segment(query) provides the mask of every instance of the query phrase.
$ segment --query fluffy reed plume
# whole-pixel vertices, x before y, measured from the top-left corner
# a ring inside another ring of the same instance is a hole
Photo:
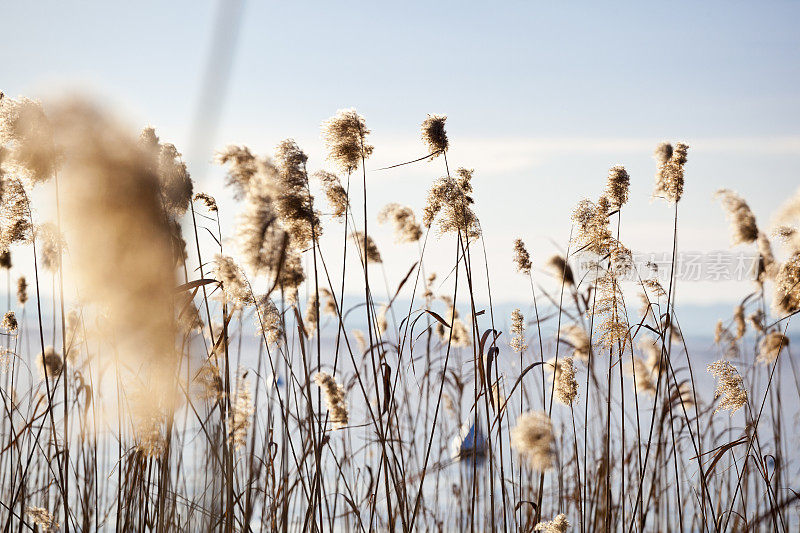
[[[609,200],[611,206],[615,209],[619,209],[628,201],[629,191],[630,177],[623,165],[615,165],[609,171],[605,195]]]
[[[380,335],[384,335],[388,329],[388,319],[387,321],[388,306],[382,305],[377,315],[376,321],[377,323],[377,328]]]
[[[744,387],[743,380],[735,366],[724,360],[719,360],[707,366],[707,371],[719,380],[715,393],[715,398],[722,398],[714,412],[715,413],[721,410],[725,409],[730,411],[731,415],[745,404],[747,400],[747,392]]]
[[[63,359],[61,355],[55,351],[54,346],[47,346],[44,351],[39,353],[36,359],[36,363],[43,380],[46,375],[51,380],[59,376],[63,368]]]
[[[6,166],[17,175],[26,178],[31,185],[46,181],[53,176],[59,162],[59,155],[54,142],[52,127],[39,102],[23,97],[15,99],[0,96],[0,147],[7,146]]]
[[[218,254],[215,258],[215,277],[222,285],[222,289],[228,301],[236,307],[242,307],[254,303],[252,294],[245,280],[244,274],[240,268],[231,257]]]
[[[566,285],[574,286],[575,282],[573,272],[571,268],[564,257],[559,255],[554,255],[548,259],[544,266],[545,269],[558,279],[558,280]]]
[[[608,219],[610,204],[606,196],[601,196],[597,204],[587,199],[581,200],[574,210],[571,218],[576,229],[574,240],[580,250],[587,250],[603,256],[608,250],[612,240]]]
[[[454,318],[453,323],[453,328],[451,342],[451,346],[464,348],[472,345],[470,333],[465,323],[460,318]]]
[[[465,323],[459,317],[458,311],[452,303],[452,300],[448,297],[442,297],[448,305],[448,316],[452,329],[451,334],[450,329],[440,322],[436,322],[436,332],[440,339],[446,343],[449,341],[451,346],[456,347],[467,347],[471,345],[471,341],[469,331]]]
[[[613,272],[609,271],[597,280],[597,297],[593,309],[588,310],[587,314],[594,314],[600,338],[606,347],[611,347],[621,342],[623,347],[629,335],[629,331],[624,301],[624,295],[620,284]]]
[[[207,194],[208,193],[199,192],[194,195],[193,199],[195,202],[199,201],[203,203],[209,211],[214,212],[218,212],[218,207],[215,198]]]
[[[670,203],[677,203],[682,197],[684,186],[684,166],[687,161],[688,145],[681,143],[677,143],[674,148],[668,143],[661,143],[654,152],[654,156],[658,164],[658,168],[656,174],[656,180],[653,197],[662,197]]]
[[[320,222],[313,205],[313,198],[309,192],[308,175],[306,169],[307,156],[291,138],[281,142],[276,149],[275,158],[278,170],[277,179],[274,188],[274,202],[283,227],[290,237],[294,249],[304,249],[308,247],[312,239],[319,238],[321,231]]]
[[[569,344],[573,350],[573,356],[584,362],[588,362],[591,349],[591,342],[588,332],[581,326],[577,324],[569,324],[561,327],[560,340]]]
[[[736,335],[735,337],[737,340],[742,338],[746,331],[746,325],[744,313],[744,307],[741,305],[739,305],[734,308],[733,319],[734,323],[736,326]]]
[[[198,371],[194,381],[198,386],[196,393],[198,398],[214,402],[223,400],[226,396],[223,383],[218,366],[210,359],[205,361]]]
[[[788,260],[781,264],[777,271],[774,284],[773,307],[776,313],[782,316],[785,316],[800,310],[800,252],[795,252]]]
[[[2,206],[0,210],[0,249],[7,250],[12,244],[28,242],[31,238],[32,230],[30,219],[30,209],[28,203],[28,196],[21,181],[17,179],[5,179],[2,190]]]
[[[162,432],[163,414],[158,405],[158,401],[147,397],[144,393],[133,395],[133,406],[131,416],[134,429],[135,448],[137,452],[148,458],[160,458],[166,450],[166,442]],[[143,409],[142,406],[150,406]]]
[[[530,255],[523,241],[519,238],[514,240],[513,256],[513,260],[516,266],[518,272],[526,275],[530,274],[532,266]]]
[[[760,309],[759,309],[749,315],[748,319],[755,330],[763,335],[766,331],[765,324],[766,317],[764,312]]]
[[[192,199],[193,184],[186,165],[181,158],[181,155],[172,143],[161,143],[153,128],[147,126],[140,135],[140,141],[145,148],[153,153],[154,158],[157,162],[156,171],[159,179],[162,202],[167,212],[176,217],[181,216],[186,212]]]
[[[366,250],[365,247],[365,237],[364,233],[360,231],[352,232],[352,237],[358,247],[361,259],[367,263],[382,263],[382,258],[377,246],[371,236],[366,236]]]
[[[332,214],[335,218],[344,219],[349,202],[348,194],[342,185],[339,177],[332,173],[325,171],[318,171],[315,175],[321,184],[329,205],[332,210]]]
[[[53,223],[45,223],[37,228],[36,233],[37,243],[39,246],[42,265],[46,270],[54,272],[61,268],[61,257],[65,247],[65,240]]]
[[[378,217],[379,223],[384,224],[390,221],[393,227],[396,241],[402,243],[414,242],[419,241],[422,235],[422,230],[419,224],[416,220],[413,210],[409,207],[394,203],[389,203],[379,212]]]
[[[789,338],[778,331],[771,331],[764,336],[759,343],[759,351],[756,361],[765,364],[770,364],[775,362],[780,353],[789,347]]]
[[[117,352],[125,367],[148,373],[146,379],[154,393],[151,397],[174,397],[174,369],[177,362],[174,356],[175,330],[173,304],[173,294],[176,283],[170,240],[170,231],[160,197],[159,178],[153,171],[153,158],[131,134],[87,102],[73,101],[54,107],[49,115],[57,145],[65,158],[61,177],[64,192],[62,209],[71,260],[81,297],[105,308]]]
[[[643,336],[637,344],[638,348],[646,357],[644,360],[645,367],[651,374],[655,378],[657,378],[659,371],[659,367],[665,362],[662,357],[662,353],[657,340],[656,340],[649,336]],[[666,371],[666,367],[665,363],[662,371]]]
[[[510,331],[512,338],[509,344],[513,351],[520,353],[524,352],[527,348],[527,345],[525,341],[525,323],[523,315],[518,308],[512,311]]]
[[[559,358],[557,365],[555,358],[551,358],[546,365],[547,370],[552,373],[551,380],[555,380],[555,395],[557,400],[564,405],[571,405],[578,395],[578,384],[575,375],[574,361],[571,357]]]
[[[796,227],[788,225],[780,225],[775,228],[772,233],[773,236],[778,238],[789,250],[796,250],[800,249],[800,234]]]
[[[546,413],[539,411],[532,411],[519,416],[515,426],[511,431],[511,445],[522,458],[526,460],[532,469],[543,472],[554,467],[556,459],[555,440],[551,418]]]
[[[27,288],[28,287],[26,279],[24,276],[20,276],[17,281],[17,300],[20,305],[24,306],[28,299]]]
[[[563,513],[558,515],[551,521],[541,522],[535,525],[534,530],[537,531],[542,531],[545,533],[566,533],[570,525],[565,515]]]
[[[793,225],[800,221],[800,187],[792,196],[783,203],[773,217],[774,223],[777,225]]]
[[[445,128],[445,124],[447,117],[444,115],[428,114],[421,126],[421,136],[428,149],[431,154],[430,159],[431,160],[448,150],[449,142]]]
[[[323,314],[335,316],[338,314],[336,302],[334,297],[330,290],[326,288],[321,288],[320,293],[323,298],[321,305],[322,310]]]
[[[258,173],[267,170],[275,171],[274,166],[269,164],[264,160],[258,158],[245,146],[230,145],[215,154],[215,162],[220,165],[227,166],[228,170],[226,177],[226,186],[233,188],[235,199],[241,199],[246,195],[250,187],[250,183],[253,177]],[[270,166],[272,169],[265,169],[265,166]]]
[[[278,285],[288,293],[288,299],[293,300],[298,286],[304,281],[305,277],[297,246],[306,246],[311,236],[311,223],[318,223],[311,199],[307,192],[307,177],[305,171],[305,156],[293,142],[287,141],[279,147],[280,169],[269,160],[256,158],[246,147],[230,146],[217,155],[217,161],[228,166],[228,184],[232,187],[237,198],[246,198],[245,210],[240,216],[237,232],[237,243],[245,263],[255,275],[267,273],[274,277]],[[284,230],[281,220],[288,224],[288,232]]]
[[[642,393],[653,395],[656,393],[656,384],[653,373],[649,365],[646,361],[639,357],[634,356],[632,363],[625,363],[623,367],[625,374],[634,378],[636,391]]]
[[[18,323],[15,315],[13,311],[7,311],[4,315],[0,326],[4,329],[9,332],[15,332],[18,328]]]
[[[232,406],[231,411],[227,418],[228,440],[231,446],[235,449],[246,447],[247,441],[247,435],[251,424],[252,416],[254,412],[253,400],[250,388],[250,383],[246,378],[248,372],[240,372],[237,381],[235,401]]]
[[[357,329],[352,331],[352,334],[356,341],[359,349],[363,354],[367,348],[367,343],[366,338],[363,331]]]
[[[278,227],[278,216],[274,206],[271,188],[261,179],[255,179],[247,195],[244,210],[239,216],[236,235],[238,248],[246,266],[256,275],[266,272],[272,272],[277,269],[281,258],[281,250],[286,250],[289,246],[288,236]]]
[[[308,337],[312,337],[316,332],[319,320],[319,316],[318,299],[316,293],[312,292],[307,300],[305,317],[304,318],[305,332]]]
[[[334,429],[339,429],[347,426],[349,419],[349,415],[345,400],[345,391],[343,387],[337,383],[334,377],[327,373],[323,372],[318,372],[314,378],[315,383],[321,388],[324,394],[324,399],[330,414],[329,419]]]
[[[266,294],[257,300],[257,313],[255,317],[256,326],[258,335],[265,335],[269,344],[277,344],[283,336],[283,328],[280,313],[273,301]]]
[[[348,174],[357,169],[362,159],[368,158],[372,153],[374,147],[365,142],[370,132],[366,127],[364,119],[354,109],[338,110],[336,115],[322,123],[322,135],[328,154],[327,158],[343,172]]]
[[[60,525],[52,514],[44,508],[39,507],[27,506],[24,513],[33,521],[35,525],[39,527],[43,532],[48,533],[57,531]]]
[[[5,270],[10,270],[12,266],[11,253],[7,250],[0,252],[0,268],[7,269]],[[0,181],[2,181],[2,175],[0,170]]]
[[[726,189],[719,189],[714,196],[720,200],[730,222],[732,233],[732,242],[734,245],[742,243],[745,244],[755,242],[759,235],[759,231],[757,226],[755,217],[745,200],[739,196],[736,192]]]
[[[776,273],[777,267],[775,259],[769,239],[763,232],[759,232],[757,239],[757,246],[759,253],[759,261],[757,275],[757,279],[762,282],[766,279],[774,279]]]
[[[423,225],[429,229],[439,215],[439,232],[443,234],[450,232],[463,232],[467,237],[472,238],[481,235],[478,220],[471,207],[474,201],[471,195],[472,191],[471,181],[474,171],[462,168],[456,170],[457,178],[447,177],[440,178],[435,181],[429,192],[426,205],[423,212]]]

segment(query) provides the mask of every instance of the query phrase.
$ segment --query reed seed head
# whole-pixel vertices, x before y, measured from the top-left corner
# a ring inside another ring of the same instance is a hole
[[[382,258],[377,246],[371,236],[367,236],[361,231],[352,232],[352,237],[358,247],[360,256],[363,261],[368,264],[371,263],[382,263]]]
[[[44,351],[39,353],[36,362],[43,379],[44,379],[46,374],[47,378],[51,380],[59,376],[63,368],[63,359],[61,355],[55,351],[54,346],[47,346]]]
[[[778,331],[771,331],[762,338],[759,344],[759,352],[756,361],[763,364],[770,364],[776,361],[780,353],[784,351],[789,345],[789,338]]]
[[[796,311],[800,310],[800,251],[796,252],[778,268],[774,284],[773,307],[776,313],[781,316],[786,316]]]
[[[511,431],[511,445],[522,458],[526,460],[531,468],[540,472],[544,472],[553,468],[556,460],[555,440],[551,418],[546,413],[539,411],[532,411],[519,416],[515,426]]]
[[[344,173],[349,174],[356,170],[361,162],[372,154],[374,147],[367,143],[367,138],[370,132],[367,128],[364,118],[359,115],[355,109],[338,110],[336,115],[322,123],[322,136],[328,152],[328,159]]]
[[[575,281],[572,269],[563,256],[559,255],[554,255],[548,259],[544,266],[547,271],[561,282],[568,286],[574,286]]]
[[[447,118],[446,115],[428,114],[421,127],[421,133],[422,139],[431,154],[431,160],[448,150],[449,143],[445,127],[445,122]]]
[[[390,221],[393,227],[396,241],[401,243],[418,242],[422,235],[422,230],[419,223],[416,220],[413,210],[409,207],[394,203],[389,203],[378,213],[378,220],[381,225]]]
[[[227,420],[228,436],[228,440],[231,446],[235,449],[245,448],[247,444],[247,435],[251,424],[252,416],[254,412],[253,400],[250,388],[250,383],[246,378],[247,372],[242,373],[241,368],[237,380],[236,395]]]
[[[514,242],[514,252],[513,259],[518,272],[524,274],[529,275],[531,272],[532,264],[529,252],[528,252],[524,243],[521,239],[517,238]]]
[[[607,181],[606,196],[609,200],[612,207],[619,210],[628,200],[629,193],[630,177],[623,165],[616,165],[609,170]]]
[[[747,392],[744,386],[743,380],[735,366],[724,360],[719,360],[707,366],[708,372],[718,379],[718,383],[715,393],[715,398],[722,398],[714,412],[717,412],[724,409],[730,411],[731,416],[747,402]]]
[[[565,515],[563,514],[559,514],[551,521],[540,522],[534,526],[534,531],[542,531],[545,533],[566,533],[570,525]]]
[[[209,211],[214,212],[218,212],[218,207],[215,198],[206,193],[202,192],[199,192],[194,195],[193,199],[195,202],[199,201],[203,203]]]
[[[28,299],[27,288],[27,282],[25,276],[20,276],[17,281],[17,300],[20,305],[24,306]]]
[[[53,514],[41,507],[27,506],[24,513],[45,533],[53,533],[58,530],[60,525],[56,520]]]
[[[347,192],[342,185],[339,177],[332,173],[325,171],[318,171],[315,175],[321,184],[329,205],[332,210],[332,215],[341,220],[345,218],[347,210],[349,204],[349,200]]]
[[[745,244],[755,242],[759,235],[759,231],[757,226],[755,217],[745,200],[739,196],[736,192],[726,189],[720,189],[715,193],[715,197],[720,200],[730,222],[732,234],[732,241],[734,245],[742,243]]]
[[[525,322],[523,314],[521,313],[519,309],[515,309],[512,313],[510,331],[512,338],[509,344],[513,351],[520,353],[524,352],[528,348],[525,339]]]
[[[658,164],[658,168],[656,174],[656,182],[653,194],[653,197],[663,198],[670,203],[675,204],[681,199],[684,188],[684,166],[687,161],[688,145],[681,143],[677,143],[674,148],[667,143],[663,143],[656,148],[655,155]]]
[[[40,102],[23,97],[15,99],[5,97],[0,99],[0,147],[7,146],[6,167],[27,180],[31,185],[47,181],[53,176],[60,162],[51,122],[46,115]]]
[[[18,328],[18,323],[15,315],[13,311],[7,311],[4,315],[0,326],[4,329],[9,332],[15,332]]]
[[[325,401],[330,414],[329,418],[334,429],[339,429],[347,426],[349,419],[349,413],[345,401],[346,394],[344,388],[336,382],[335,378],[329,374],[324,372],[318,372],[314,378],[315,383],[322,389]]]

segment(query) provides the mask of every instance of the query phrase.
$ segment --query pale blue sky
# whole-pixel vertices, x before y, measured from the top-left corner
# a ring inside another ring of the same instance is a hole
[[[241,141],[266,154],[283,138],[294,136],[309,154],[312,169],[324,166],[318,124],[340,108],[355,107],[367,118],[376,148],[372,168],[424,155],[418,139],[419,124],[427,112],[446,113],[452,146],[451,165],[474,167],[477,208],[486,233],[490,265],[500,271],[495,289],[500,299],[512,299],[526,286],[511,276],[510,245],[516,235],[525,238],[539,263],[566,242],[571,208],[580,198],[599,195],[609,166],[624,163],[632,175],[631,202],[624,215],[622,238],[636,251],[658,251],[670,248],[670,210],[648,201],[653,179],[652,147],[660,140],[686,140],[692,146],[681,216],[681,250],[726,249],[730,238],[721,209],[710,197],[720,187],[734,188],[748,199],[765,228],[772,212],[797,187],[800,164],[800,31],[800,2],[721,2],[620,3],[506,2],[246,2],[218,130],[208,148]],[[217,9],[214,1],[187,2],[5,2],[0,11],[0,89],[11,95],[49,96],[66,87],[88,89],[116,105],[134,128],[149,123],[187,154]],[[439,161],[369,175],[374,210],[389,200],[422,207],[429,182],[443,172]],[[730,301],[751,288],[746,284],[687,284],[678,296],[691,302]],[[188,160],[201,189],[214,193],[226,207],[219,171],[205,165],[211,152],[202,152]],[[386,240],[390,278],[405,273],[408,253],[388,251],[389,233],[375,235]],[[230,223],[235,207],[229,207],[224,215]]]

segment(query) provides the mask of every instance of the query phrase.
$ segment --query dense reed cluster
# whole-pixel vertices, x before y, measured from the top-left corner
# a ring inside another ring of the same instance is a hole
[[[622,211],[635,201],[632,175],[620,164],[598,172],[598,197],[579,199],[564,219],[573,237],[558,254],[529,248],[515,237],[507,263],[488,269],[480,210],[480,170],[452,166],[445,116],[430,114],[421,122],[419,152],[382,173],[409,164],[427,165],[432,180],[421,209],[395,203],[375,207],[368,202],[373,148],[366,119],[351,109],[338,112],[321,126],[326,158],[316,162],[292,139],[279,140],[271,152],[236,144],[220,148],[215,157],[232,202],[199,191],[178,148],[147,126],[139,134],[93,103],[77,100],[49,103],[0,95],[0,269],[6,271],[7,306],[1,323],[4,417],[0,426],[0,516],[5,530],[64,531],[417,531],[790,531],[800,527],[793,429],[786,418],[796,404],[799,379],[792,356],[791,324],[800,307],[800,192],[779,208],[769,229],[760,228],[745,199],[728,189],[716,193],[732,228],[732,243],[753,251],[752,291],[720,321],[703,348],[684,337],[675,300],[678,215],[682,196],[693,191],[686,143],[662,143],[655,149],[655,197],[668,201],[664,230],[673,242],[670,266],[637,265],[622,238]],[[501,312],[491,295],[492,277],[513,275],[531,288],[510,311]],[[408,259],[403,278],[389,278],[381,253],[400,246]],[[392,228],[395,242],[383,242],[371,229],[373,219]],[[453,251],[452,264],[430,260],[430,244]],[[53,210],[32,204],[33,193],[52,199]],[[231,228],[219,218],[229,208],[237,214]]]

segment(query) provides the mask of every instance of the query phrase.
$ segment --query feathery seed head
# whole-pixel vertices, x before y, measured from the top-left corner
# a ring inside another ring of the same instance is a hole
[[[681,143],[677,143],[673,149],[668,143],[663,143],[656,149],[655,156],[658,163],[658,168],[656,174],[656,182],[653,194],[653,197],[660,197],[673,204],[678,202],[682,197],[684,186],[684,166],[687,161],[688,145]]]
[[[724,409],[729,410],[732,416],[734,412],[743,406],[747,401],[747,392],[744,387],[743,380],[735,366],[724,360],[719,360],[707,366],[708,372],[718,379],[718,383],[715,393],[715,398],[722,398],[714,412],[717,412]]]
[[[361,259],[367,263],[382,263],[382,258],[377,246],[371,236],[366,236],[362,231],[357,231],[352,234],[352,236],[358,248]]]
[[[568,528],[571,526],[564,514],[559,514],[551,521],[540,522],[534,526],[534,531],[542,531],[545,533],[566,533]]]
[[[612,207],[619,210],[628,200],[629,191],[630,177],[623,165],[616,165],[609,170],[607,182],[606,194]]]
[[[445,127],[445,122],[447,118],[446,115],[428,114],[426,119],[422,122],[421,131],[422,139],[431,154],[431,161],[440,154],[447,151],[449,144]]]
[[[756,361],[763,364],[770,364],[775,362],[780,353],[789,347],[789,338],[778,331],[771,331],[762,338],[759,344],[759,352]]]
[[[523,315],[518,308],[512,311],[510,331],[512,335],[512,338],[509,344],[513,351],[520,353],[524,352],[527,348],[527,345],[525,341],[525,321]]]
[[[520,415],[517,419],[516,425],[511,432],[511,444],[518,454],[523,457],[534,470],[544,472],[554,467],[556,459],[555,440],[551,418],[545,413],[538,410]]]
[[[349,202],[347,191],[343,187],[339,178],[335,174],[325,171],[318,171],[315,175],[319,180],[326,195],[329,205],[332,210],[332,214],[335,218],[344,219]]]
[[[2,322],[0,325],[2,328],[9,332],[13,332],[17,330],[18,324],[16,317],[13,311],[7,311],[3,317]]]
[[[345,399],[346,394],[344,388],[336,382],[335,378],[326,372],[318,372],[314,378],[315,383],[322,389],[325,401],[330,414],[329,418],[334,429],[339,429],[347,426],[349,419],[349,414]]]
[[[362,160],[368,158],[372,153],[374,147],[365,142],[370,132],[366,127],[365,120],[353,109],[339,110],[335,116],[322,123],[322,134],[328,153],[328,159],[343,172],[348,174],[357,169]]]
[[[726,189],[719,189],[714,196],[720,200],[729,220],[730,220],[732,233],[732,240],[734,245],[742,243],[752,243],[758,238],[759,232],[754,215],[745,200],[739,196],[736,192]]]
[[[208,193],[199,192],[194,195],[193,200],[202,202],[210,212],[218,212],[218,207],[215,198],[207,194]]]
[[[390,221],[393,225],[396,241],[401,243],[414,242],[418,241],[422,235],[422,230],[419,224],[416,220],[413,210],[409,207],[394,203],[389,203],[378,213],[378,221],[382,224]]]
[[[514,240],[514,255],[513,259],[519,273],[526,274],[530,274],[532,266],[530,255],[525,246],[524,242],[520,238]]]

